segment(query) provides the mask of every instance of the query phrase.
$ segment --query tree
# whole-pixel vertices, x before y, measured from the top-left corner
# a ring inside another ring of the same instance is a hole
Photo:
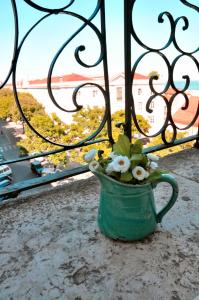
[[[29,122],[30,120],[34,115],[39,114],[45,114],[45,111],[43,107],[31,94],[27,93],[18,93],[18,96],[21,107],[26,118],[27,118]],[[14,100],[10,108],[10,112],[12,120],[15,121],[22,120],[22,117]]]
[[[189,142],[176,146],[164,149],[156,152],[156,154],[162,157],[167,155],[181,151],[184,149],[189,148],[193,146],[193,142]],[[163,142],[161,136],[162,135],[159,135],[151,139],[150,143],[146,146],[150,147],[158,145],[163,144]],[[172,132],[168,131],[166,133],[166,137],[167,141],[170,141],[172,137]],[[177,135],[177,140],[185,137],[186,133],[178,132]]]
[[[36,114],[31,118],[30,122],[34,129],[38,131],[41,135],[51,141],[58,142],[56,143],[61,143],[63,142],[64,130],[61,125],[54,125],[54,123],[52,119],[46,114]],[[56,146],[48,142],[38,136],[26,125],[25,128],[26,138],[20,141],[18,144],[23,150],[25,153],[24,148],[29,154],[32,153],[37,153],[55,150],[61,148],[58,146]],[[53,155],[49,156],[49,161],[51,161],[54,165],[58,165],[61,161],[64,165],[66,165],[68,160],[65,153],[60,153]]]
[[[114,140],[117,140],[119,135],[121,131],[121,129],[118,129],[116,125],[119,123],[124,123],[125,121],[125,114],[123,110],[121,110],[114,112],[112,116],[112,120],[113,134]],[[142,132],[148,133],[151,127],[149,123],[144,117],[140,115],[136,115],[137,123],[138,121],[140,128],[144,131]],[[132,135],[134,136],[138,134],[139,134],[139,132],[134,123],[133,118],[132,120],[132,128],[131,126]]]
[[[13,95],[12,90],[5,88],[1,90],[0,91],[0,119],[1,119],[5,120],[6,118],[11,117],[11,106],[13,105],[14,99]]]
[[[11,89],[10,89],[5,88],[0,91],[0,119],[5,119],[9,116],[13,121],[17,122],[16,121],[22,120],[22,118],[19,111],[14,98],[13,93]],[[45,114],[45,111],[43,107],[31,94],[27,93],[18,93],[18,97],[24,114],[29,121],[33,115],[38,114]]]
[[[161,75],[157,72],[159,71],[152,70],[148,75],[149,78],[153,76],[157,76],[158,80],[160,76]]]
[[[55,113],[51,114],[51,117],[47,115],[42,105],[29,93],[18,93],[18,97],[24,114],[34,129],[47,139],[56,143],[71,145],[76,144],[93,134],[98,129],[103,119],[104,113],[104,108],[98,107],[86,107],[73,114],[73,123],[65,125]],[[23,155],[29,153],[36,153],[58,149],[59,147],[47,142],[38,136],[31,130],[27,124],[24,125],[26,138],[20,141],[18,145],[21,149],[21,154]],[[23,120],[18,110],[12,91],[9,89],[2,89],[0,92],[0,116],[3,120],[10,116],[13,121]],[[83,162],[83,154],[91,148],[95,147],[106,152],[111,150],[111,145],[107,142],[92,145],[68,151],[71,161]],[[120,110],[112,115],[113,138],[116,140],[121,130],[121,129],[115,126],[118,123],[124,122],[124,111]],[[54,155],[52,155],[48,158],[56,165],[60,163],[67,165],[68,159],[66,153],[61,153]],[[147,132],[150,127],[149,123],[141,116],[137,116],[138,121],[141,125],[141,128]],[[107,126],[106,123],[104,127],[101,131],[95,139],[107,138]],[[133,134],[138,132],[134,125],[132,127]]]
[[[72,144],[75,141],[80,141],[85,138],[91,135],[99,126],[102,120],[104,112],[104,109],[99,107],[94,107],[92,108],[88,107],[78,112],[73,115],[73,123],[69,127],[68,133],[64,139],[67,143],[69,140]],[[83,162],[83,156],[86,152],[92,148],[97,148],[95,149],[103,150],[106,154],[111,151],[111,146],[109,142],[104,142],[92,145],[71,151],[71,159],[79,162]],[[125,115],[123,110],[120,110],[112,114],[111,122],[112,120],[112,128],[113,136],[114,140],[117,140],[118,136],[123,129],[116,126],[117,123],[124,123]],[[147,120],[138,114],[137,119],[140,124],[140,127],[147,133],[149,130],[150,126]],[[103,138],[107,138],[107,126],[105,126],[96,138],[96,139]],[[136,129],[134,124],[132,124],[132,130],[133,134],[138,133],[138,130]]]

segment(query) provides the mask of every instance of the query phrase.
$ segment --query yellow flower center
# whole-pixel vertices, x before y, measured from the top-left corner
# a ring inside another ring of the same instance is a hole
[[[120,166],[123,166],[124,165],[124,161],[123,160],[119,160],[119,162],[118,162]]]
[[[124,161],[122,160],[121,160],[117,163],[119,163],[119,165],[123,166],[124,165]]]
[[[143,173],[139,170],[136,171],[138,172],[136,172],[138,176],[142,174]]]

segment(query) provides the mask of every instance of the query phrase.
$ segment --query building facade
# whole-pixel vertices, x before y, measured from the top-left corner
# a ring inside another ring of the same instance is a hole
[[[84,86],[77,91],[76,100],[79,105],[92,107],[96,106],[105,107],[105,102],[103,94],[97,85],[104,87],[104,79],[102,76],[94,77],[89,77],[78,74],[68,74],[68,75],[52,77],[51,80],[52,93],[55,100],[60,107],[70,112],[67,112],[62,110],[55,105],[48,94],[47,85],[47,79],[36,79],[18,83],[18,91],[23,92],[27,92],[33,95],[44,107],[46,112],[50,115],[54,112],[64,123],[68,124],[72,122],[73,112],[76,108],[73,102],[73,96],[75,89],[79,86],[83,85]],[[149,84],[149,77],[136,73],[134,74],[132,91],[136,114],[141,115],[148,120],[151,125],[150,134],[158,132],[163,125],[167,114],[167,110],[165,100],[162,96],[156,96],[151,102],[149,108],[151,112],[147,112],[146,106],[149,99],[153,96]],[[111,112],[113,113],[119,110],[124,110],[125,104],[125,89],[124,72],[111,77],[109,83],[111,107]],[[184,124],[184,121],[181,122],[179,118],[181,115],[181,109],[184,105],[185,101],[183,95],[178,95],[178,99],[174,100],[172,106],[172,114],[174,117],[174,121],[180,124]],[[154,88],[157,92],[161,92],[165,88],[165,83],[158,80],[153,82]],[[164,95],[169,102],[174,91],[174,90],[170,89]],[[193,97],[188,92],[188,97],[196,103],[197,97]],[[196,126],[191,129],[193,133],[197,129]]]

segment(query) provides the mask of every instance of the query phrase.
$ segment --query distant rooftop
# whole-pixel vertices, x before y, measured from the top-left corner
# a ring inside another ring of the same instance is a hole
[[[185,125],[186,125],[190,124],[196,114],[198,109],[199,109],[199,97],[195,96],[190,96],[189,99],[189,103],[188,108],[184,110],[182,109],[178,109],[176,113],[174,114],[173,119],[175,123],[179,123]],[[196,127],[198,127],[198,122],[197,119],[193,126]]]
[[[87,81],[104,80],[104,78],[102,75],[96,76],[85,76],[80,74],[73,73],[69,74],[60,76],[55,76],[51,78],[51,83],[63,83],[81,81]],[[47,82],[47,78],[43,78],[41,79],[37,79],[29,80],[28,83],[30,85],[46,84]],[[134,77],[134,80],[144,80],[148,79],[148,77],[144,75],[137,73],[135,73],[133,79]],[[122,72],[111,78],[110,77],[110,82],[111,80],[115,80],[118,78],[124,78],[124,73]]]
[[[51,82],[54,83],[66,82],[77,81],[83,81],[92,80],[90,79],[92,78],[88,77],[78,74],[72,73],[70,74],[69,74],[61,76],[56,76],[51,78]],[[28,81],[30,85],[39,84],[46,84],[47,82],[47,78],[42,78],[44,79],[40,79],[30,80]]]

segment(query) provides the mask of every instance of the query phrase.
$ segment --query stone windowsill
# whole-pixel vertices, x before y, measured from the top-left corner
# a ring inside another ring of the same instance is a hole
[[[111,240],[101,235],[97,227],[96,220],[98,205],[99,184],[95,178],[87,174],[87,178],[79,180],[68,180],[68,183],[52,188],[47,188],[32,195],[25,194],[8,204],[2,206],[0,210],[0,229],[1,233],[0,256],[0,300],[13,299],[27,299],[100,300],[113,300],[117,299],[130,300],[193,300],[199,293],[199,181],[199,149],[190,149],[177,154],[166,157],[161,160],[161,165],[171,170],[174,174],[178,182],[180,191],[178,200],[159,226],[154,234],[142,241],[130,243],[124,243]],[[168,198],[167,189],[161,184],[156,193],[156,199],[160,199],[159,206]]]

